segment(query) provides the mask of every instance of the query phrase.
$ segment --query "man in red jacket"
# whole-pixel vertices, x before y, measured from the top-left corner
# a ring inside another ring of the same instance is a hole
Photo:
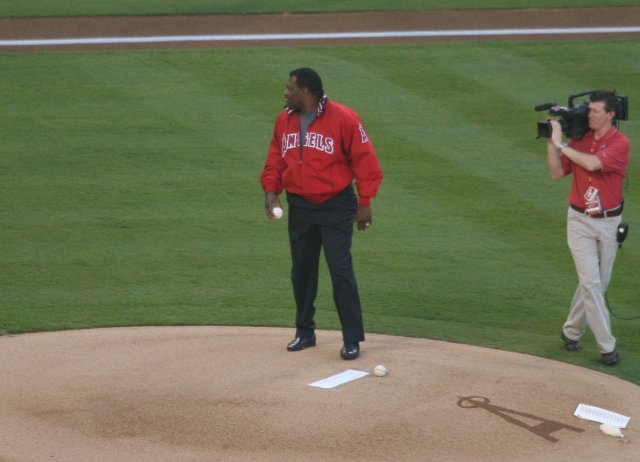
[[[287,351],[298,351],[316,344],[314,315],[318,281],[318,270],[321,247],[324,252],[331,276],[334,300],[342,327],[343,347],[340,352],[342,359],[356,359],[360,352],[359,342],[364,341],[364,332],[359,294],[350,254],[354,221],[362,232],[372,225],[370,201],[376,194],[383,177],[375,151],[357,114],[350,108],[329,100],[324,92],[321,78],[313,69],[301,68],[291,72],[284,95],[286,102],[285,110],[277,117],[264,169],[260,178],[265,195],[265,210],[270,219],[276,219],[273,209],[281,206],[279,195],[285,189],[289,207],[288,216],[288,227],[292,259],[291,277],[296,305],[296,336],[287,346]]]

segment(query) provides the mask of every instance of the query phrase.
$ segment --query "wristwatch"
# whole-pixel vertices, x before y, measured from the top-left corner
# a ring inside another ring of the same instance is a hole
[[[557,149],[561,151],[569,146],[568,145],[567,143],[561,143],[558,147],[557,145]]]

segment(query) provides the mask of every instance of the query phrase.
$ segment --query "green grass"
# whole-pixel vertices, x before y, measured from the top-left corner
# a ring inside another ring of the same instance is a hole
[[[391,2],[387,0],[352,0],[348,2],[341,0],[327,0],[320,2],[316,0],[275,0],[271,1],[257,0],[150,0],[142,1],[120,0],[103,1],[91,0],[3,0],[0,6],[0,17],[47,16],[120,15],[215,14],[302,12],[309,13],[322,12],[410,10],[488,8],[550,8],[583,7],[632,6],[637,4],[632,0],[483,0],[480,6],[476,0],[398,0]]]
[[[586,337],[584,353],[573,355],[562,352],[558,335],[577,280],[565,242],[565,199],[570,180],[552,182],[546,166],[544,141],[535,140],[536,122],[545,116],[532,106],[549,101],[564,103],[569,94],[605,86],[629,95],[631,120],[621,126],[638,147],[640,95],[634,93],[640,63],[627,57],[640,54],[638,41],[600,41],[524,43],[472,43],[402,46],[320,47],[125,52],[0,54],[1,125],[0,166],[0,332],[13,333],[103,326],[212,324],[225,325],[292,326],[294,311],[289,281],[288,246],[285,221],[271,223],[264,215],[259,177],[289,69],[304,65],[316,66],[331,97],[357,108],[376,147],[386,176],[374,206],[374,227],[355,236],[353,253],[361,290],[367,331],[447,340],[522,352],[582,365],[640,383],[638,321],[612,321],[623,362],[614,368],[600,367],[593,339]],[[630,225],[630,236],[618,258],[608,297],[616,312],[623,316],[639,316],[636,279],[640,266],[638,160],[633,156],[627,185],[625,219]],[[322,276],[317,321],[321,329],[339,328],[325,269]],[[604,73],[574,63],[597,63]]]

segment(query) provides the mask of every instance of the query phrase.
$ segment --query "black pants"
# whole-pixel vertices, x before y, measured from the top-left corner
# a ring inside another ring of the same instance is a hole
[[[361,308],[356,279],[352,264],[351,251],[354,218],[357,208],[357,199],[352,184],[343,191],[324,203],[310,203],[293,194],[287,194],[289,206],[288,223],[292,260],[291,278],[296,306],[296,336],[306,337],[312,335],[315,329],[314,317],[316,309],[314,304],[317,294],[320,251],[322,247],[329,268],[333,290],[333,296],[342,328],[343,342],[357,342],[365,340]]]

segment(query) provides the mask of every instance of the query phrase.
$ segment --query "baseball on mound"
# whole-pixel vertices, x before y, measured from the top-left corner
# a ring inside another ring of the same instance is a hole
[[[284,213],[282,208],[275,206],[272,210],[273,216],[274,214],[275,219],[279,219],[283,216],[283,212]]]
[[[604,433],[610,436],[621,438],[625,437],[624,436],[619,428],[609,424],[604,424],[600,425],[600,430]]]
[[[387,374],[387,370],[384,365],[376,365],[374,369],[374,375],[381,377],[385,376]]]

